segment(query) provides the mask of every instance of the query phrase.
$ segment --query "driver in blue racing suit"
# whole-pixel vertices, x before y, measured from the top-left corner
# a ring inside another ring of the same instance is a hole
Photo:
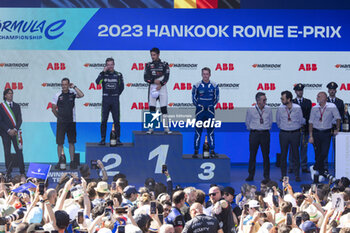
[[[192,101],[196,108],[196,122],[201,121],[203,122],[208,120],[213,121],[215,117],[215,106],[219,100],[219,90],[218,86],[214,81],[210,81],[211,71],[207,66],[202,69],[202,80],[193,86],[192,93]],[[201,136],[203,130],[203,126],[198,128],[196,123],[195,131],[194,140],[194,147],[195,151],[192,157],[194,158],[198,158],[198,151],[200,146]],[[212,158],[218,157],[214,151],[214,128],[211,123],[207,128],[207,132],[209,140],[210,156]]]

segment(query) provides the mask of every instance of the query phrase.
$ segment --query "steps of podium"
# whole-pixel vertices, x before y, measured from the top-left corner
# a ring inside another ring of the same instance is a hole
[[[192,159],[192,155],[183,155],[183,141],[182,134],[176,131],[171,134],[165,134],[161,131],[156,131],[149,136],[145,131],[133,131],[133,141],[130,143],[123,143],[123,145],[115,147],[110,147],[108,143],[104,146],[99,146],[98,143],[86,143],[86,163],[90,164],[91,160],[95,160],[99,159],[104,163],[110,182],[114,175],[120,173],[125,174],[130,183],[136,183],[143,182],[145,178],[149,177],[158,178],[165,177],[162,173],[162,165],[166,164],[171,175],[177,182],[188,183],[225,183],[229,182],[230,160],[226,155],[219,155],[219,159]]]

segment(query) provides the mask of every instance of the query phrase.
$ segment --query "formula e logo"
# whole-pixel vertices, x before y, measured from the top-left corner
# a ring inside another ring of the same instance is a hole
[[[66,22],[67,21],[62,19],[51,23],[44,20],[27,20],[29,21],[21,20],[0,20],[0,30],[5,34],[0,36],[0,39],[13,40],[39,40],[44,38],[43,35],[47,39],[52,40],[56,39],[62,36],[64,32],[60,30],[62,29]]]
[[[143,119],[143,127],[148,129],[149,128],[155,129],[160,127],[161,120],[160,119],[161,114],[158,109],[157,112],[153,113],[149,112],[144,112]]]

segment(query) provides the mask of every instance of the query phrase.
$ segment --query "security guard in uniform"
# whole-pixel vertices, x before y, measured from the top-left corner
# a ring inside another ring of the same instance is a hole
[[[102,84],[103,92],[102,104],[101,135],[101,140],[99,145],[105,145],[106,132],[109,113],[110,111],[112,114],[113,120],[116,131],[117,137],[117,144],[121,145],[120,138],[120,110],[119,97],[124,89],[124,84],[123,77],[121,73],[114,70],[115,63],[113,58],[106,58],[106,65],[103,70],[99,75],[96,80],[96,84]]]
[[[310,173],[310,172],[307,167],[308,157],[307,159],[308,139],[309,135],[308,128],[308,123],[310,116],[312,106],[312,102],[308,99],[303,97],[303,90],[305,86],[303,84],[299,83],[294,86],[293,90],[295,91],[296,96],[297,97],[292,100],[293,103],[300,105],[300,106],[302,110],[304,120],[305,119],[306,123],[301,129],[301,137],[299,149],[300,153],[300,164],[303,173]],[[289,156],[289,173],[294,173],[293,166],[294,168],[293,163],[292,156]]]
[[[337,91],[338,86],[337,83],[333,82],[329,82],[327,86],[329,95],[327,99],[327,102],[330,102],[335,104],[338,110],[341,117],[343,118],[344,116],[344,104],[343,100],[340,99],[335,96]]]

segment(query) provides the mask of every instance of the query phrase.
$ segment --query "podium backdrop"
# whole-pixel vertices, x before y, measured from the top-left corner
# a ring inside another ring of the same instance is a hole
[[[150,61],[149,50],[153,47],[159,47],[161,51],[161,59],[168,62],[170,67],[170,79],[167,85],[169,96],[169,111],[175,112],[180,111],[194,112],[191,102],[191,85],[201,80],[201,68],[208,66],[212,71],[211,79],[220,85],[220,100],[216,110],[218,117],[224,122],[221,129],[216,131],[216,150],[229,156],[232,162],[248,162],[248,135],[243,124],[246,107],[251,107],[255,101],[254,97],[257,91],[266,92],[269,105],[276,108],[280,103],[280,92],[286,90],[292,90],[294,84],[301,82],[305,84],[305,97],[315,102],[317,92],[326,89],[327,82],[336,81],[339,86],[337,95],[347,103],[350,87],[348,80],[350,72],[350,11],[286,10],[191,10],[157,9],[0,9],[0,82],[1,88],[14,88],[14,101],[19,103],[22,108],[23,123],[24,155],[25,162],[57,162],[55,138],[56,126],[50,103],[55,93],[60,92],[60,79],[67,77],[84,92],[85,97],[76,100],[77,126],[77,141],[76,148],[84,161],[85,143],[99,140],[99,126],[101,106],[101,88],[94,83],[107,57],[114,57],[116,64],[116,69],[124,75],[125,89],[120,98],[122,141],[131,141],[132,130],[142,130],[142,111],[147,108],[147,87],[143,80],[144,64]],[[187,129],[183,131],[184,153],[193,153],[193,131]],[[271,161],[279,150],[278,135],[274,124],[271,142]],[[313,150],[309,147],[310,157],[309,161],[313,161]]]

